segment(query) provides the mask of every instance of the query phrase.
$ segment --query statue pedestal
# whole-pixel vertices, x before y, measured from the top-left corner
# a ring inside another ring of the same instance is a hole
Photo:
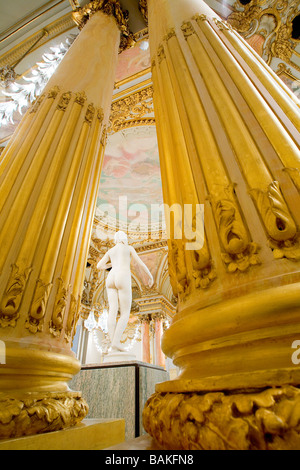
[[[106,355],[103,361],[104,364],[113,363],[127,362],[136,361],[136,356],[125,351],[124,352],[118,351],[112,351]]]
[[[108,363],[96,365],[83,366],[81,372],[73,378],[69,385],[72,391],[80,389],[89,406],[88,419],[125,419],[126,426],[125,439],[130,440],[145,434],[142,423],[142,417],[143,409],[148,398],[155,393],[155,388],[156,384],[169,380],[169,373],[160,367],[145,363],[136,361],[128,361],[130,362]]]

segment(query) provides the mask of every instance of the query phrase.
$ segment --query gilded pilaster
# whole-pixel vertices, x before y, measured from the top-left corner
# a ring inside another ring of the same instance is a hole
[[[296,102],[246,43],[201,0],[162,1],[148,0],[148,13],[153,76],[154,100],[165,202],[169,204],[205,204],[205,241],[202,250],[195,252],[186,251],[186,239],[177,240],[171,229],[169,244],[169,272],[179,295],[178,311],[163,338],[163,350],[182,371],[176,380],[157,385],[157,392],[149,401],[144,410],[144,428],[166,448],[201,449],[289,448],[289,433],[293,433],[293,445],[300,449],[299,434],[291,422],[283,418],[281,411],[289,407],[289,397],[297,404],[300,374],[292,359],[292,343],[300,333],[299,313],[300,263],[299,238],[300,214],[299,176],[300,164],[299,139],[299,110]],[[266,431],[275,421],[282,424],[272,431],[272,446],[267,440]],[[278,387],[280,408],[271,387]],[[227,433],[234,428],[236,433],[233,440]],[[254,427],[257,432],[253,438],[251,431]]]

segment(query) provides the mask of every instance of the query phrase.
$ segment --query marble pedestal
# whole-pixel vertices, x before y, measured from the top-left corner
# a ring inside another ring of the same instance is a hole
[[[163,368],[145,363],[133,361],[132,362],[108,363],[97,365],[83,366],[81,372],[69,383],[69,387],[73,390],[81,390],[82,394],[89,406],[90,410],[88,416],[89,419],[125,419],[126,426],[125,439],[128,440],[141,436],[145,433],[142,423],[142,414],[144,406],[149,397],[154,393],[156,384],[162,382],[169,380],[169,374]]]
[[[104,358],[103,363],[105,364],[112,363],[116,363],[131,362],[136,361],[136,357],[134,355],[124,351],[125,352],[118,351],[114,351],[109,353],[108,353],[106,357]]]

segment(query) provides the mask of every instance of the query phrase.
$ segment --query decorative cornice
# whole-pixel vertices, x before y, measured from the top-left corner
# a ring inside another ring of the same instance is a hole
[[[81,8],[79,8],[72,14],[74,22],[76,23],[80,30],[84,27],[91,16],[100,11],[109,16],[113,16],[114,17],[121,32],[120,52],[131,47],[135,44],[134,35],[130,32],[128,23],[129,19],[129,15],[128,11],[123,11],[119,2],[119,0],[94,0]]]
[[[150,85],[136,92],[126,96],[112,103],[110,121],[109,133],[117,132],[125,128],[147,125],[155,125],[155,121],[153,105],[153,87]]]
[[[42,37],[44,29],[42,29],[33,34],[20,43],[19,43],[14,47],[0,56],[0,67],[11,66],[13,65],[32,47],[39,37],[41,37],[41,39],[38,43],[32,50],[33,51],[46,44],[50,41],[54,39],[58,36],[74,28],[74,23],[71,16],[71,13],[68,14],[61,17],[50,24],[46,26],[47,34]]]

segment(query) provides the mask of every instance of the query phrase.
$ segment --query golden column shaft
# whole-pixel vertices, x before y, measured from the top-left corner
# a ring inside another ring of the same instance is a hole
[[[0,439],[60,429],[77,423],[87,415],[88,408],[80,392],[69,392],[68,383],[81,368],[71,348],[78,320],[83,281],[106,141],[106,125],[109,119],[119,47],[129,45],[131,37],[127,27],[127,22],[117,1],[106,0],[94,3],[75,13],[82,31],[66,55],[44,91],[43,95],[26,115],[1,158],[0,169],[0,243],[0,338],[6,345],[6,364],[0,366]]]
[[[180,281],[178,310],[170,327],[163,336],[163,350],[182,371],[176,380],[157,385],[157,392],[148,402],[144,411],[144,427],[167,449],[260,449],[300,447],[300,437],[295,424],[298,418],[290,420],[289,408],[299,406],[300,396],[297,386],[300,382],[300,372],[292,360],[292,345],[300,334],[299,312],[300,269],[300,194],[299,110],[296,100],[244,41],[201,0],[148,0],[149,31],[153,73],[154,99],[165,202],[179,201],[182,205],[190,200],[205,204],[205,228],[208,263],[201,266],[202,252],[186,252],[186,240],[182,241],[180,260],[178,255],[180,240],[169,239],[170,275]]]

